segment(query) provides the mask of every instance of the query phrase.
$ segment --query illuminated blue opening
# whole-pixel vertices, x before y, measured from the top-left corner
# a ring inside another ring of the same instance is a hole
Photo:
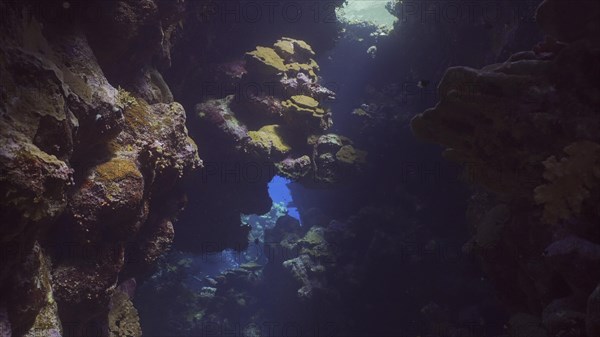
[[[288,186],[291,182],[290,180],[280,176],[275,176],[271,181],[268,186],[269,194],[274,203],[284,203],[286,206],[288,215],[300,221],[300,216],[298,210],[294,205],[290,190]]]

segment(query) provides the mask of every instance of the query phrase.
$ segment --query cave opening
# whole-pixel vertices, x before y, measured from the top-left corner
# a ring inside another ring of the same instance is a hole
[[[286,178],[279,175],[275,175],[268,185],[269,194],[275,205],[277,203],[282,205],[286,210],[286,214],[293,218],[298,220],[300,225],[302,224],[299,211],[294,203],[291,191],[289,186],[294,183],[291,180]]]

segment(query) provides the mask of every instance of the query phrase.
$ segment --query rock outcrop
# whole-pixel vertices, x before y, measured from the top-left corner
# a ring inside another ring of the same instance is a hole
[[[0,187],[3,192],[0,198],[0,244],[8,250],[0,263],[0,284],[13,336],[61,336],[80,335],[92,326],[104,332],[109,324],[112,335],[124,335],[114,332],[114,319],[109,319],[109,308],[128,308],[115,292],[116,286],[128,277],[142,277],[173,240],[173,221],[185,203],[181,183],[182,179],[201,164],[194,141],[187,135],[185,110],[173,100],[155,68],[148,77],[156,82],[141,84],[137,70],[152,66],[152,58],[167,60],[171,33],[177,21],[174,17],[164,16],[171,6],[157,1],[94,1],[87,4],[47,2],[0,3],[3,18],[0,53]],[[92,18],[102,20],[101,26],[85,20],[90,16],[89,8],[101,9]],[[147,26],[151,21],[157,32],[168,31],[161,37],[152,35]],[[136,41],[145,41],[147,48],[131,49]],[[142,334],[134,328],[126,328],[133,336]],[[122,72],[125,63],[133,72]]]
[[[596,320],[585,313],[596,309],[585,307],[594,302],[594,290],[600,278],[591,266],[597,264],[600,235],[596,224],[600,221],[598,180],[599,176],[598,153],[600,139],[598,135],[600,98],[600,41],[598,37],[600,22],[600,5],[591,1],[572,2],[557,0],[546,0],[538,7],[536,20],[548,37],[530,50],[516,53],[505,62],[478,69],[455,67],[448,69],[438,88],[441,101],[434,107],[412,118],[412,130],[419,138],[441,144],[446,148],[444,156],[465,166],[465,177],[472,183],[485,188],[473,196],[470,217],[478,234],[464,249],[475,253],[482,259],[485,269],[513,314],[536,316],[549,335],[583,336],[586,330],[595,332]],[[521,319],[513,316],[516,327]]]
[[[193,183],[195,192],[201,196],[192,199],[194,209],[199,208],[201,204],[208,208],[202,215],[199,223],[191,218],[193,214],[186,215],[190,225],[180,228],[185,234],[176,238],[177,246],[188,251],[200,251],[211,245],[210,251],[225,248],[244,250],[248,243],[246,238],[250,228],[240,224],[239,214],[263,214],[269,211],[272,204],[267,191],[267,183],[277,174],[293,179],[307,186],[329,187],[349,182],[356,177],[365,162],[366,152],[354,148],[351,140],[345,137],[327,133],[333,122],[327,103],[335,98],[335,93],[321,85],[318,75],[319,67],[314,59],[315,53],[309,44],[304,41],[283,37],[269,47],[259,46],[245,54],[244,58],[216,66],[218,81],[209,84],[217,86],[228,84],[227,89],[233,89],[232,94],[223,95],[220,91],[213,92],[210,98],[196,105],[194,118],[190,123],[193,136],[200,142],[200,154],[207,163],[201,178]],[[332,139],[333,144],[324,144]]]
[[[213,99],[197,105],[196,112],[199,119],[199,127],[212,137],[217,137],[224,142],[223,152],[238,153],[239,157],[262,162],[272,162],[278,167],[282,167],[281,160],[296,160],[310,154],[316,139],[332,126],[331,112],[323,105],[336,96],[333,92],[319,84],[318,65],[313,58],[315,54],[310,45],[303,41],[284,37],[279,40],[271,47],[259,46],[253,51],[246,53],[245,70],[238,84],[240,89],[238,93],[222,98]],[[342,152],[340,161],[352,166],[360,163],[366,154],[347,147]],[[321,167],[316,158],[312,158],[314,172]],[[352,143],[349,139],[335,135],[331,135],[346,141],[339,147]],[[300,172],[307,175],[309,171],[300,171],[290,175],[300,178]]]

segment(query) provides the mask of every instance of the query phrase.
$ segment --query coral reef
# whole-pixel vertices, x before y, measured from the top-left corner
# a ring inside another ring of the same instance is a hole
[[[90,0],[86,1],[0,1],[0,190],[0,336],[79,336],[96,327],[106,336],[142,336],[141,326],[158,335],[282,335],[263,322],[330,323],[334,326],[300,326],[301,335],[600,336],[600,307],[599,152],[599,5],[593,1],[544,0],[535,19],[547,37],[528,51],[513,53],[531,40],[526,15],[503,22],[427,20],[427,28],[402,12],[410,4],[427,13],[439,3],[391,1],[387,9],[400,19],[391,32],[369,24],[315,23],[312,15],[302,15],[297,22],[230,22],[231,8],[254,3],[245,1]],[[406,127],[408,120],[438,99],[431,89],[450,63],[473,66],[448,68],[439,86],[440,104],[412,118],[412,130],[420,138],[445,146],[444,155],[466,168],[463,178],[473,185],[467,216],[472,237],[466,244],[462,183],[441,176],[449,166],[419,167],[414,163],[436,161],[432,147],[416,146]],[[294,180],[302,223],[287,215],[285,203],[273,204],[266,185],[277,174]],[[283,0],[276,5],[290,5],[332,20],[342,0],[314,3]],[[226,256],[231,267],[210,274],[190,252]],[[335,77],[343,86],[323,85],[331,64],[345,70]],[[520,1],[500,0],[493,3],[499,11],[522,9]],[[335,107],[335,127],[329,102],[337,95],[351,98]],[[494,285],[509,314],[499,311],[489,284]],[[343,54],[350,49],[360,50],[361,58]],[[337,42],[337,54],[322,53]],[[477,333],[499,322],[493,333]],[[173,244],[178,250],[164,256]],[[214,323],[221,331],[207,331]]]
[[[168,16],[156,17],[182,4],[161,4],[157,1],[133,1],[89,2],[89,6],[99,11],[83,11],[77,2],[56,12],[55,2],[41,3],[27,1],[22,3],[0,3],[3,19],[0,53],[1,109],[0,132],[0,185],[3,191],[0,201],[0,243],[13,248],[0,264],[0,284],[13,336],[40,336],[81,335],[88,326],[107,326],[111,298],[117,301],[114,288],[125,276],[142,277],[173,240],[173,222],[185,202],[180,184],[183,178],[201,164],[195,144],[187,135],[185,111],[180,104],[173,102],[168,87],[156,69],[148,70],[147,80],[139,80],[137,70],[150,66],[153,55],[163,55],[154,59],[168,60],[169,39],[178,20]],[[152,24],[163,36],[152,36],[147,24]],[[122,68],[124,58],[132,60],[125,72]],[[146,48],[131,47],[144,40]],[[134,254],[141,258],[132,263]],[[121,89],[118,83],[131,90]]]
[[[227,62],[216,67],[218,83],[228,83],[227,90],[211,92],[205,100],[195,105],[195,118],[190,121],[191,133],[200,145],[199,152],[207,164],[201,175],[190,184],[191,207],[195,209],[205,208],[200,216],[183,214],[185,226],[178,228],[184,234],[175,238],[177,247],[184,250],[196,252],[208,244],[211,251],[229,248],[241,251],[247,248],[249,227],[240,223],[239,214],[263,214],[269,211],[272,203],[267,193],[267,183],[277,174],[292,178],[308,186],[322,185],[326,187],[352,180],[363,166],[366,153],[349,146],[340,151],[341,146],[352,144],[348,139],[330,154],[331,160],[320,160],[314,156],[324,157],[324,153],[315,154],[313,139],[317,138],[332,126],[331,111],[324,105],[336,95],[321,85],[317,75],[319,68],[314,58],[315,53],[306,41],[283,37],[269,47],[259,46],[245,54],[245,59]]]
[[[265,125],[257,131],[250,131],[248,134],[251,139],[251,147],[263,153],[261,154],[267,158],[276,157],[281,157],[288,153],[292,148],[286,143],[281,134],[281,126],[277,125]]]
[[[441,100],[436,106],[414,117],[411,123],[413,133],[420,138],[444,145],[446,157],[464,165],[466,181],[484,188],[473,195],[470,212],[476,236],[463,248],[480,256],[484,267],[513,315],[510,325],[514,330],[510,335],[584,336],[595,329],[595,319],[585,315],[593,301],[593,292],[600,278],[591,266],[597,262],[600,233],[594,224],[598,222],[598,135],[594,131],[598,125],[598,90],[599,48],[598,33],[600,6],[593,2],[570,3],[558,0],[545,0],[537,9],[536,21],[548,36],[531,50],[514,54],[506,62],[487,66],[479,70],[465,67],[449,67],[438,88]],[[567,12],[579,15],[578,19],[562,15]],[[483,205],[476,200],[488,199]]]
[[[276,168],[283,167],[281,160],[295,160],[310,153],[305,140],[328,129],[332,126],[331,114],[322,105],[326,96],[333,100],[334,93],[319,84],[317,74],[319,68],[313,58],[315,54],[311,47],[304,41],[284,37],[274,43],[273,47],[258,46],[255,50],[247,53],[246,58],[244,75],[239,77],[240,92],[220,99],[211,99],[196,106],[196,112],[202,139],[217,138],[231,145],[224,145],[224,152],[238,154],[239,157],[275,163]],[[346,149],[342,152],[346,159],[355,155]],[[360,160],[345,160],[348,165],[359,164]],[[250,91],[246,89],[256,87],[260,89]],[[301,176],[297,173],[290,176]],[[309,173],[301,170],[303,174]]]

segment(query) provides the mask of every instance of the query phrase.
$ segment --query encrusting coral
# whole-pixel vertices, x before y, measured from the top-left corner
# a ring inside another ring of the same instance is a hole
[[[306,139],[323,133],[333,125],[331,112],[322,104],[334,98],[334,93],[320,85],[317,74],[319,67],[313,58],[315,54],[309,44],[303,41],[284,37],[274,43],[272,47],[259,46],[253,51],[246,53],[246,70],[237,72],[244,75],[234,77],[240,88],[253,88],[260,84],[269,84],[269,88],[262,88],[258,92],[244,91],[221,98],[210,98],[196,106],[196,114],[200,120],[198,124],[206,140],[217,138],[225,142],[223,152],[250,160],[272,162],[279,173],[298,180],[309,179],[311,169],[316,172],[324,162],[310,157],[312,144],[307,144]],[[347,173],[357,169],[363,163],[366,153],[351,146],[342,149],[337,159],[333,153],[333,161],[346,164]],[[319,181],[330,183],[343,181],[341,177]],[[337,170],[329,170],[329,174],[338,174]]]
[[[251,147],[263,152],[266,153],[267,157],[280,157],[288,153],[292,148],[286,143],[282,134],[281,133],[281,126],[277,125],[265,125],[257,131],[251,131],[247,133],[251,139]]]
[[[266,74],[273,75],[286,71],[288,69],[284,63],[284,59],[280,57],[277,53],[273,48],[257,46],[256,50],[247,53],[248,56],[250,56],[249,61],[250,65],[248,66],[251,67],[252,61],[258,62],[258,64],[262,65],[262,70],[264,70]]]

